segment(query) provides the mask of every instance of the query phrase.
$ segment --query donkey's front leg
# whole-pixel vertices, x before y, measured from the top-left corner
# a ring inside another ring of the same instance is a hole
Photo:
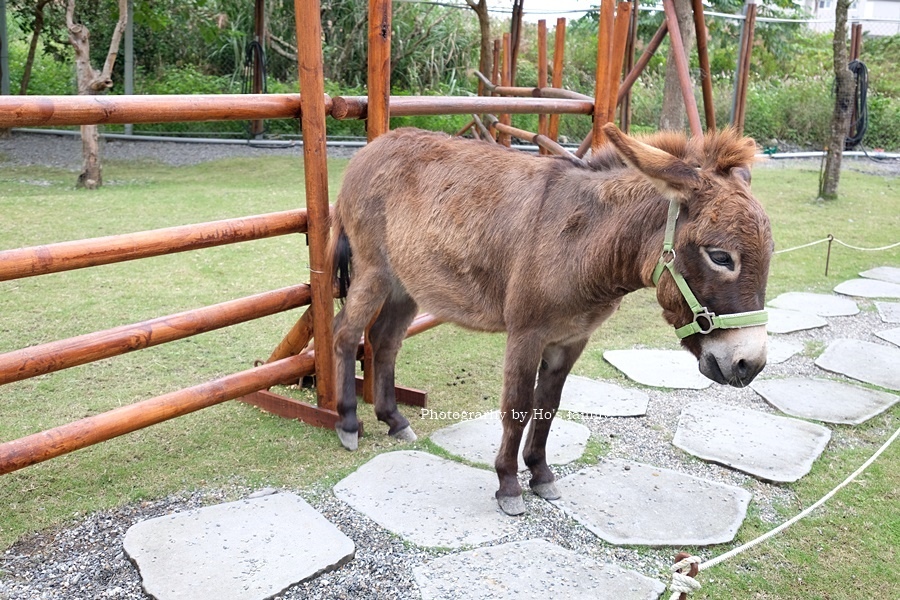
[[[533,492],[547,500],[555,500],[561,497],[554,483],[555,478],[546,461],[546,444],[551,426],[559,406],[564,383],[572,367],[582,352],[588,340],[586,339],[564,345],[553,345],[545,348],[538,373],[538,379],[534,401],[533,421],[523,451],[524,460],[531,472],[530,486]]]
[[[510,333],[507,343],[504,367],[504,378],[501,405],[501,415],[503,430],[501,445],[495,461],[495,466],[500,486],[496,494],[501,509],[508,515],[519,515],[526,512],[521,487],[518,481],[518,455],[523,432],[532,412],[533,404],[535,375],[542,351],[542,342],[534,335],[514,335]]]

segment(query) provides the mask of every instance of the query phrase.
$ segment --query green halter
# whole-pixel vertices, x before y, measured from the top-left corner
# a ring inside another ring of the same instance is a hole
[[[701,305],[683,277],[675,267],[674,236],[676,223],[681,205],[675,200],[670,201],[664,240],[663,251],[652,275],[653,284],[657,285],[664,270],[668,269],[694,316],[694,321],[676,329],[675,333],[681,339],[696,333],[707,334],[716,329],[727,329],[765,325],[768,321],[768,316],[766,310],[760,310],[722,315],[717,315]]]

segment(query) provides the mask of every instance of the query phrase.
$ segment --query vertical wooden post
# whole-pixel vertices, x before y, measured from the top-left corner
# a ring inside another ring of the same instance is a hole
[[[555,31],[555,38],[552,80],[551,85],[555,88],[562,88],[562,75],[565,45],[566,23],[566,18],[558,18]],[[556,142],[558,138],[560,115],[554,114],[549,117],[548,137]]]
[[[371,141],[389,130],[390,65],[391,47],[391,25],[392,9],[390,0],[369,0],[368,55],[368,77],[367,140]]]
[[[547,31],[546,20],[538,20],[538,69],[537,88],[542,88],[547,86],[548,72],[547,42]],[[538,116],[538,134],[546,136],[548,132],[548,117],[545,113]],[[547,152],[542,146],[539,151],[542,155],[547,154]]]
[[[713,97],[711,76],[707,44],[707,31],[705,23],[704,11],[702,0],[692,0],[693,16],[695,25],[696,39],[704,106],[706,125],[708,131],[716,130],[714,101]]]
[[[612,46],[611,66],[609,72],[608,121],[614,121],[617,104],[619,84],[622,77],[622,66],[627,42],[631,11],[631,3],[627,1],[618,2],[615,19]]]
[[[597,34],[597,82],[594,88],[594,118],[593,139],[591,143],[591,149],[595,154],[606,140],[602,127],[609,121],[609,73],[612,48],[613,29],[614,23],[615,0],[602,0],[600,4],[600,24]]]
[[[295,0],[295,15],[298,51],[298,64],[301,94],[301,114],[310,260],[311,308],[313,316],[313,334],[319,351],[315,353],[316,385],[319,407],[336,411],[335,380],[334,375],[332,321],[334,313],[332,270],[326,263],[329,215],[325,114],[324,73],[321,41],[320,0]]]
[[[389,110],[390,94],[390,69],[392,14],[392,0],[369,0],[368,55],[367,89],[368,97],[367,120],[367,138],[369,142],[390,130]],[[369,335],[372,322],[365,331],[363,354],[363,397],[365,402],[374,403],[375,393],[374,354]],[[377,319],[377,313],[373,320]]]
[[[631,72],[634,66],[634,57],[636,46],[637,34],[638,28],[639,0],[634,0],[630,21],[628,33],[628,41],[626,46],[625,55],[624,73],[627,74]],[[630,133],[631,111],[631,87],[629,86],[622,99],[619,103],[620,111],[620,127],[625,133]]]
[[[509,33],[504,33],[502,44],[502,61],[500,76],[502,86],[510,86],[511,66],[511,37]],[[498,138],[498,142],[508,147],[511,145],[511,135],[500,132]],[[499,115],[499,122],[506,125],[511,125],[511,117],[509,113]]]
[[[746,108],[746,98],[755,26],[755,21],[757,9],[756,0],[747,0],[744,9],[745,19],[742,28],[740,51],[736,76],[735,92],[732,107],[732,124],[739,132],[743,132]]]
[[[493,42],[491,82],[496,86],[500,85],[501,59],[501,43],[499,39],[494,39]],[[489,132],[494,136],[495,142],[498,135],[498,133],[490,122],[488,125]],[[496,95],[492,93],[491,95]]]
[[[703,132],[696,101],[694,97],[686,53],[678,24],[673,0],[663,0],[664,11],[667,22],[671,44],[675,50],[673,54],[675,61],[684,103],[692,135],[701,136]]]
[[[264,0],[255,0],[254,13],[254,41],[264,48],[265,40],[265,21]],[[253,52],[253,79],[251,83],[251,90],[253,94],[258,94],[262,93],[264,85],[264,72],[263,57],[261,53]],[[260,120],[255,120],[250,122],[250,133],[252,137],[256,137],[260,135],[264,132],[264,121]]]

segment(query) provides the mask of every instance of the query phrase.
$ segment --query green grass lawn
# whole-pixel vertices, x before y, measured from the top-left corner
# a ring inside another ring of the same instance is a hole
[[[0,550],[27,534],[101,509],[197,488],[239,486],[313,487],[331,484],[394,443],[383,435],[365,435],[356,454],[345,452],[330,432],[270,416],[244,404],[230,402],[0,477]],[[303,166],[296,158],[235,159],[177,169],[152,163],[106,164],[103,189],[93,193],[73,190],[74,173],[48,168],[4,168],[0,176],[0,249],[122,233],[303,207]],[[0,283],[0,353],[291,285],[308,279],[308,259],[304,236],[298,235]],[[815,515],[750,553],[704,573],[701,598],[889,598],[885,590],[900,590],[900,445],[895,445],[859,482],[846,489]],[[0,388],[0,440],[6,441],[250,367],[256,359],[265,359],[301,313],[294,311]],[[754,190],[772,217],[777,248],[787,248],[830,235],[861,246],[880,246],[900,240],[900,179],[848,172],[842,176],[840,201],[826,204],[814,201],[819,174],[814,170],[760,168],[754,172]],[[435,410],[491,410],[498,405],[504,337],[470,333],[445,325],[408,340],[397,364],[400,383],[427,390]],[[774,257],[768,296],[788,291],[825,291],[862,270],[883,264],[900,265],[900,248],[874,254],[833,247],[829,275],[825,277],[825,244]],[[619,313],[598,333],[574,372],[615,381],[623,377],[601,359],[601,349],[639,346],[678,347],[649,289],[627,297]],[[864,461],[900,423],[900,406],[860,428],[856,446],[828,449],[808,477],[790,486],[804,507],[810,505]],[[768,528],[751,517],[740,531],[738,542],[747,541]],[[332,160],[328,171],[335,191],[347,161]],[[417,432],[423,437],[444,423],[416,418]],[[360,411],[369,432],[383,432],[369,409]],[[307,390],[278,390],[313,401]],[[848,591],[829,592],[830,586],[853,581]],[[785,506],[784,518],[797,513],[798,506]]]

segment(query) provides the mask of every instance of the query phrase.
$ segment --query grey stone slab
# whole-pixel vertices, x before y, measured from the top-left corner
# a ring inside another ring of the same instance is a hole
[[[702,459],[728,466],[767,481],[786,482],[796,481],[809,472],[812,464],[825,448],[830,438],[830,430],[820,425],[752,410],[703,401],[690,404],[682,410],[672,444]]]
[[[850,339],[839,339],[833,341],[814,363],[821,368],[891,390],[900,391],[900,349],[875,343]]]
[[[825,319],[812,313],[776,308],[767,308],[769,321],[766,326],[769,333],[782,334],[798,331],[819,328],[829,325]]]
[[[874,279],[897,284],[900,284],[900,267],[881,266],[859,273],[860,277]]]
[[[494,496],[497,486],[497,477],[493,472],[471,467],[419,451],[397,451],[378,455],[336,485],[334,491],[336,496],[383,527],[417,545],[455,548],[486,543],[514,533],[517,521],[501,511]]]
[[[575,412],[587,415],[614,417],[643,416],[646,412],[650,396],[640,390],[624,388],[617,385],[580,376],[569,375],[563,389],[560,410]]]
[[[603,352],[603,357],[632,380],[648,386],[681,389],[706,389],[713,382],[701,374],[698,367],[697,359],[687,351],[676,350],[634,349],[632,350],[612,350]]]
[[[900,397],[886,392],[874,390],[822,378],[789,378],[779,379],[757,380],[750,386],[768,402],[786,414],[798,417],[840,424],[859,424],[886,410],[898,401]]]
[[[876,301],[875,305],[883,322],[888,323],[900,323],[900,303],[896,302],[880,302]]]
[[[900,328],[893,328],[895,329],[886,330],[878,332],[874,332],[877,336],[898,346],[900,346]]]
[[[542,600],[555,599],[588,600],[606,599],[627,600],[656,600],[665,590],[665,585],[661,582],[611,564],[603,564],[543,539],[534,539],[475,549],[439,558],[412,570],[424,600],[441,600],[453,598],[472,600]]]
[[[499,410],[477,418],[459,422],[434,432],[430,437],[431,441],[451,453],[473,462],[492,466],[502,439],[502,426]],[[556,417],[553,421],[546,448],[548,463],[559,465],[568,463],[582,457],[591,432],[585,425]],[[520,448],[519,459],[519,470],[526,469]],[[523,440],[527,439],[527,433],[533,422],[533,418],[528,425]]]
[[[618,459],[606,459],[596,466],[579,471],[558,481],[557,485],[563,497],[553,503],[601,538],[613,544],[626,545],[672,546],[717,544],[731,541],[745,518],[751,495],[748,491],[737,487],[720,484],[674,471],[640,463]]]
[[[893,283],[872,279],[853,279],[838,284],[834,289],[835,292],[845,295],[868,298],[900,298],[900,284]]]
[[[770,306],[783,309],[812,313],[822,317],[837,316],[849,316],[857,314],[859,310],[858,305],[852,300],[830,294],[824,294],[801,292],[789,292],[780,295],[768,302]]]
[[[786,361],[796,354],[803,350],[803,345],[799,343],[786,340],[771,336],[768,337],[767,360],[767,364],[778,364]]]
[[[222,504],[139,522],[127,531],[124,541],[125,552],[136,563],[142,577],[144,590],[158,600],[249,600],[270,598],[292,585],[338,567],[354,557],[354,543],[301,498],[290,493],[279,493],[257,498]]]

